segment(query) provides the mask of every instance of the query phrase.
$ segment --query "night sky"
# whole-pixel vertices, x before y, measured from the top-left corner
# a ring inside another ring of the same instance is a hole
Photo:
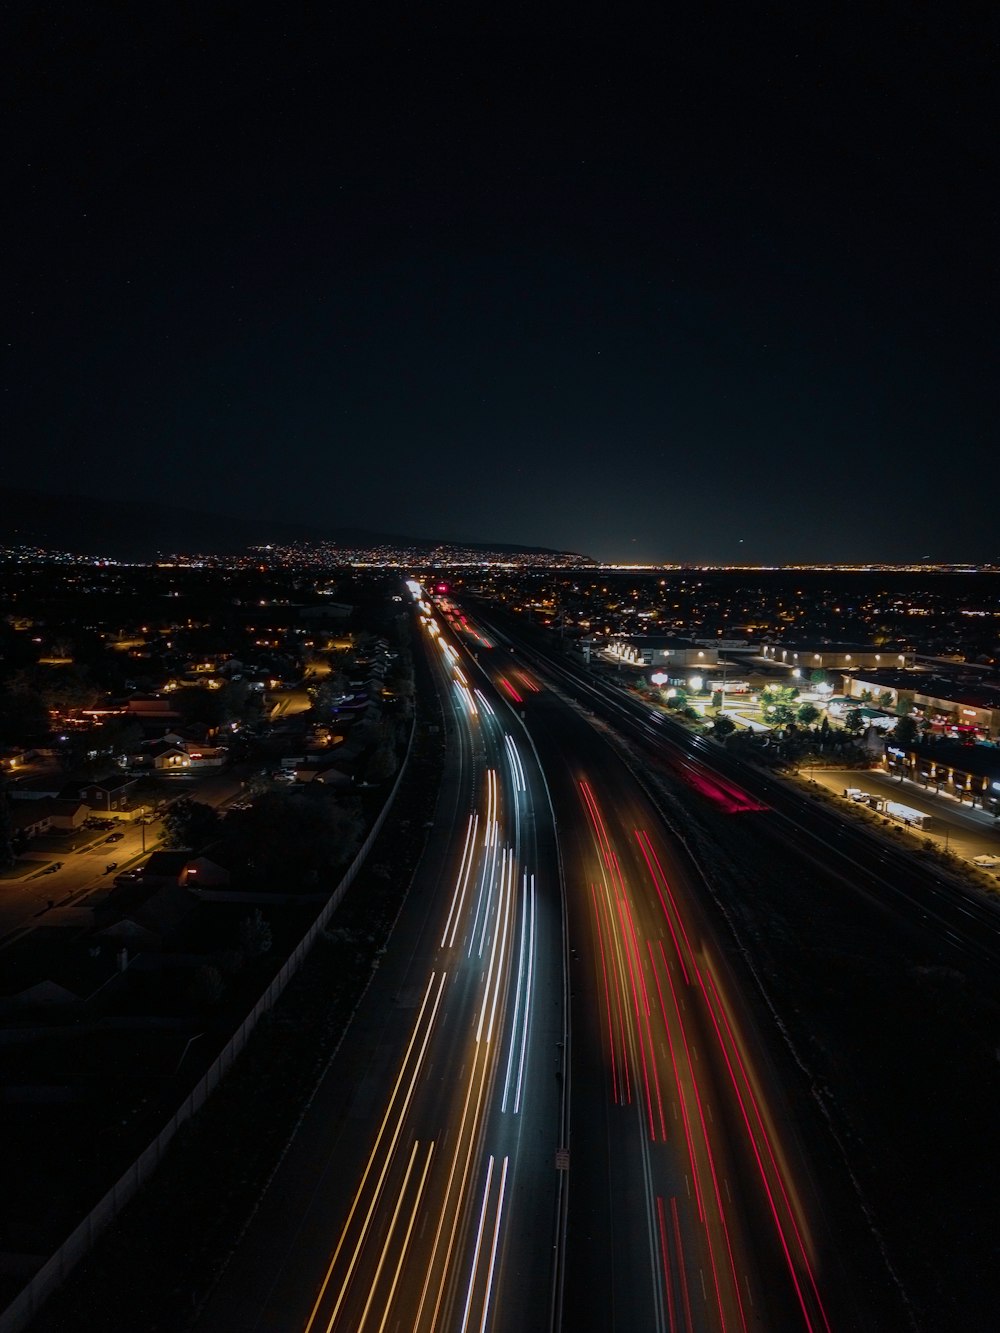
[[[997,6],[950,4],[500,5],[54,4],[7,4],[4,157],[4,480],[9,484],[435,537],[538,543],[626,561],[1000,560],[997,424],[998,340]]]

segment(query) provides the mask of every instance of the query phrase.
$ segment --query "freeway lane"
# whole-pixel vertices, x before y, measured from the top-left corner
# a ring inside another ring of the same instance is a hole
[[[556,675],[541,654],[512,651],[495,626],[478,619],[469,629],[492,650],[480,653],[480,664],[519,693],[519,706],[541,756],[553,793],[567,878],[568,918],[573,957],[573,1147],[567,1263],[566,1327],[653,1328],[882,1329],[900,1319],[898,1297],[847,1179],[824,1161],[822,1189],[814,1178],[813,1155],[829,1156],[832,1145],[812,1097],[804,1098],[797,1056],[790,1071],[783,1042],[771,1053],[759,1038],[758,1023],[775,1047],[774,1012],[760,1005],[759,982],[733,954],[728,931],[720,947],[702,905],[711,886],[692,865],[680,835],[668,836],[644,789],[593,726],[602,701],[595,689],[584,712],[544,686]],[[698,799],[719,811],[738,840],[740,827],[779,844],[795,831],[791,821],[729,774],[719,772],[696,751],[678,754],[678,768]],[[834,878],[825,867],[815,886]]]
[[[552,1066],[563,1032],[563,978],[559,874],[547,801],[531,756],[509,731],[505,705],[486,687],[470,688],[454,645],[429,615],[423,629],[443,702],[451,759],[435,828],[385,958],[235,1256],[200,1320],[200,1327],[290,1330],[511,1329],[545,1327],[552,1300],[552,1245],[558,1189],[555,1155],[560,1133],[560,1086]]]
[[[658,817],[632,776],[584,721],[547,693],[531,699],[529,723],[553,791],[566,877],[573,992],[572,1164],[567,1248],[565,1328],[666,1330],[828,1329],[811,1244],[788,1164],[736,1015],[727,970],[689,901],[694,897],[684,869],[658,828]]]
[[[779,1088],[792,1114],[808,1171],[794,1171],[804,1193],[822,1202],[809,1211],[823,1263],[819,1281],[836,1329],[920,1329],[922,1333],[993,1327],[1000,1291],[991,1238],[995,1199],[987,1185],[1000,1171],[996,1125],[1000,1112],[1000,1076],[996,1070],[998,910],[934,864],[852,824],[790,785],[735,762],[718,746],[652,720],[646,707],[548,651],[514,625],[519,651],[512,655],[494,627],[508,634],[508,621],[490,614],[489,632],[505,667],[518,662],[552,683],[599,727],[605,718],[628,741],[629,764],[652,788],[677,841],[686,842],[705,875],[700,897],[729,951],[744,1011],[766,1042],[757,1069],[774,1066],[768,1085]],[[725,781],[741,789],[750,803],[735,815],[720,798]],[[700,781],[706,775],[721,782],[719,792]]]

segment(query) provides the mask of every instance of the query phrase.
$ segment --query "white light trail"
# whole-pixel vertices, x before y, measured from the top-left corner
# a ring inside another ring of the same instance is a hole
[[[526,791],[526,782],[523,767],[516,744],[511,735],[508,732],[505,736],[505,743],[512,772],[515,789],[522,792]]]
[[[470,1312],[479,1260],[494,1165],[494,1157],[490,1155],[481,1205],[480,1214],[475,1245],[472,1258],[472,1266],[467,1285],[467,1292],[461,1327],[461,1333],[467,1333]]]
[[[511,1038],[501,1110],[507,1112],[514,1069],[515,1051],[519,1050],[513,1105],[513,1115],[520,1111],[525,1060],[528,1039],[533,981],[535,923],[535,883],[533,874],[530,879],[525,871],[522,886],[522,920],[515,1005],[511,1029]],[[524,998],[522,1014],[522,990]]]
[[[488,1270],[482,1317],[480,1324],[480,1333],[484,1333],[486,1327],[491,1302],[497,1250],[503,1211],[509,1158],[505,1156],[503,1160],[499,1190],[499,1195]]]
[[[448,947],[452,946],[473,863],[473,855],[479,818],[478,813],[474,813],[470,818],[461,863],[450,909],[441,942],[441,947]],[[451,939],[447,938],[451,926]]]
[[[489,994],[492,987],[492,1001],[486,1036],[487,1043],[492,1040],[493,1029],[498,999],[504,976],[504,959],[506,951],[511,901],[514,893],[513,886],[514,862],[512,853],[507,863],[507,874],[501,879],[501,893],[497,908],[497,931],[494,936],[487,973],[487,981],[483,1005],[477,1029],[476,1041],[480,1042]],[[498,942],[501,947],[497,958]],[[501,910],[504,917],[501,924]]]
[[[475,693],[481,705],[489,715],[495,717],[496,715],[494,710],[486,697],[480,689],[476,688]]]

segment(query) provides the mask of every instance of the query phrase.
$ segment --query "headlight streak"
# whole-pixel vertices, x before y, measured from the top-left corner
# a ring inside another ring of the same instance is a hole
[[[327,1333],[332,1329],[345,1297],[389,1169],[427,1049],[444,989],[447,973],[441,973],[423,1038],[402,1105],[397,1113],[395,1127],[385,1153],[382,1168],[334,1308],[326,1327]],[[432,973],[394,1086],[371,1152],[339,1239],[305,1327],[305,1333],[310,1333],[320,1305],[325,1295],[374,1164],[424,1018],[435,979]]]
[[[473,864],[473,855],[479,819],[478,813],[474,813],[470,818],[460,867],[451,906],[441,940],[441,947],[452,947]],[[448,939],[449,925],[451,928],[451,935]]]
[[[490,768],[487,773],[487,812],[483,848],[489,855],[484,858],[476,909],[469,938],[468,957],[472,955],[481,914],[483,915],[483,934],[478,952],[481,957],[496,874],[497,851],[498,847],[497,790],[496,771]]]
[[[526,792],[526,782],[523,767],[516,744],[511,735],[507,732],[504,737],[512,773],[515,790],[519,792]]]
[[[497,906],[497,929],[494,933],[487,971],[487,980],[475,1040],[480,1043],[487,1008],[492,988],[492,1001],[486,1038],[487,1042],[491,1041],[499,990],[504,978],[504,958],[506,950],[508,932],[507,928],[511,901],[514,895],[513,886],[514,864],[512,855],[508,858],[504,851],[505,864],[501,872],[501,891]],[[501,926],[501,911],[504,917]],[[500,951],[497,958],[498,943]],[[495,960],[497,965],[494,974]]]
[[[484,1333],[486,1326],[490,1308],[497,1250],[504,1203],[506,1182],[509,1160],[506,1155],[503,1161],[494,1229],[486,1285],[482,1317],[480,1324],[480,1333]]]
[[[530,1025],[530,1013],[533,988],[535,926],[535,876],[523,875],[522,896],[523,901],[520,945],[514,1014],[512,1019],[511,1039],[501,1111],[506,1114],[509,1098],[515,1051],[519,1034],[520,1049],[514,1098],[513,1114],[518,1114],[520,1109],[524,1069]],[[524,1003],[520,1034],[518,1028],[522,992],[524,997]]]
[[[482,1199],[476,1239],[472,1257],[472,1266],[467,1285],[467,1291],[461,1326],[461,1333],[466,1333],[467,1329],[471,1304],[473,1296],[485,1222],[494,1165],[494,1157],[490,1154]]]
[[[356,1333],[362,1333],[373,1302],[383,1267],[388,1256],[390,1244],[396,1227],[419,1148],[419,1142],[414,1140],[410,1156],[385,1238],[383,1242],[379,1259],[370,1287],[367,1299],[361,1314]],[[411,1210],[411,1227],[415,1209]],[[389,1309],[387,1303],[383,1310]]]
[[[487,698],[479,688],[475,688],[474,692],[482,708],[492,717],[496,716],[495,711]]]
[[[416,1196],[390,1288],[384,1303],[383,1315],[379,1325],[379,1333],[384,1333],[390,1314],[396,1291],[411,1239],[433,1154],[435,1145],[432,1141],[428,1146],[428,1151]]]
[[[456,1236],[463,1210],[461,1201],[465,1199],[473,1153],[478,1139],[478,1132],[489,1075],[491,1056],[490,1041],[476,1042],[472,1068],[468,1078],[465,1099],[440,1212],[416,1314],[412,1326],[414,1333],[422,1327],[423,1314],[435,1280],[435,1269],[447,1217],[450,1211],[451,1222],[441,1266],[441,1273],[437,1280],[437,1292],[428,1328],[436,1330],[451,1268]],[[449,1207],[461,1159],[463,1164],[457,1186],[456,1204]],[[471,1107],[471,1125],[467,1133],[466,1128]],[[478,1094],[473,1107],[473,1091]]]
[[[478,716],[478,710],[467,686],[455,680],[453,683],[454,688],[458,696],[465,708],[471,716]]]
[[[496,1113],[496,1080],[504,1068],[501,1114],[520,1115],[532,1074],[528,1043],[536,1023],[533,996],[538,930],[535,876],[520,868],[521,795],[527,792],[525,769],[514,737],[503,732],[508,772],[495,764],[485,770],[485,799],[470,813],[439,948],[462,947],[461,931],[467,931],[474,1011],[459,1010],[458,1022],[474,1040],[459,1083],[445,1101],[451,1108],[443,1130],[427,1125],[414,1134],[424,1103],[417,1097],[432,1060],[434,1079],[438,1079],[438,1048],[455,1040],[454,1020],[445,997],[456,971],[432,973],[377,1134],[304,1331],[331,1333],[349,1325],[357,1333],[444,1333],[445,1326],[487,1333],[501,1265],[506,1186],[512,1159],[499,1153],[490,1156],[477,1227],[473,1193],[480,1170],[486,1169],[485,1136],[489,1117]],[[452,678],[455,712],[497,719],[496,709],[482,691],[470,689],[454,648],[441,638],[442,661]],[[501,727],[484,729],[483,742],[498,756]],[[432,621],[427,632],[440,633]]]

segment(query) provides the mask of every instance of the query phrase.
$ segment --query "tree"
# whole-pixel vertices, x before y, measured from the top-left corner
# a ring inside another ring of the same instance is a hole
[[[865,720],[861,709],[853,709],[844,717],[844,726],[847,731],[855,736],[865,725]]]
[[[0,787],[0,869],[9,869],[16,863],[15,832],[10,807],[10,801],[5,784]]]
[[[721,714],[714,719],[712,727],[712,733],[715,738],[720,740],[724,740],[736,731],[737,725],[732,718],[724,714]]]
[[[796,714],[794,705],[799,693],[797,688],[789,686],[770,685],[761,693],[761,708],[764,719],[770,726],[781,728],[787,726],[794,721]]]
[[[273,939],[271,927],[258,908],[251,915],[241,920],[237,933],[237,948],[247,961],[252,961],[268,953],[272,947]]]
[[[397,768],[397,762],[394,750],[390,744],[383,742],[377,746],[369,757],[365,767],[365,781],[374,784],[381,784],[393,776]]]
[[[799,723],[805,726],[810,726],[816,722],[820,715],[817,707],[810,702],[805,702],[799,706],[796,716]]]
[[[39,693],[29,687],[25,681],[14,680],[0,692],[0,735],[5,743],[12,745],[26,744],[38,740],[49,732],[51,724],[45,701]]]
[[[765,718],[768,724],[775,727],[786,727],[793,722],[796,716],[796,711],[791,704],[782,702],[770,704],[764,711]]]
[[[917,726],[912,716],[906,715],[899,717],[891,735],[894,744],[901,749],[911,748],[915,744],[917,737]]]
[[[193,976],[188,991],[189,997],[193,1005],[199,1009],[215,1006],[222,998],[225,988],[224,979],[219,968],[211,964],[207,964],[198,967]]]
[[[333,670],[314,688],[310,691],[314,708],[319,717],[328,718],[332,713],[335,706],[335,701],[347,692],[348,684],[346,676],[342,672]]]
[[[243,718],[248,711],[252,696],[247,681],[228,681],[218,688],[208,688],[201,686],[186,686],[176,691],[172,697],[173,705],[187,723],[199,723],[216,730],[226,722]]]
[[[172,848],[199,848],[212,841],[219,831],[221,822],[217,811],[212,807],[186,797],[172,804],[164,816],[165,846]]]
[[[251,809],[242,813],[240,827],[249,861],[256,878],[277,889],[298,887],[316,882],[319,877],[348,861],[359,844],[362,825],[357,811],[339,804],[333,793],[321,785],[311,784],[300,792],[267,792],[258,797]]]

